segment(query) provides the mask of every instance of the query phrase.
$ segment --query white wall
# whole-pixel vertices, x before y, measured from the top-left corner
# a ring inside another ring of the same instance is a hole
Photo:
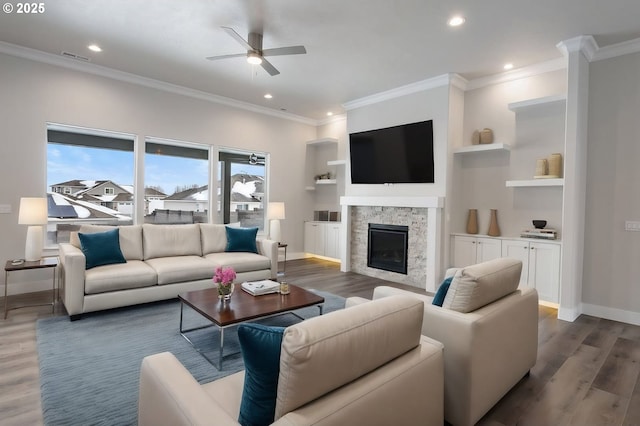
[[[587,183],[585,241],[582,296],[585,312],[640,324],[640,232],[624,232],[625,220],[640,221],[640,168],[637,163],[640,158],[640,83],[640,54],[636,53],[590,63],[588,144],[587,157]]]
[[[0,204],[9,204],[12,208],[12,214],[0,214],[0,231],[3,243],[0,247],[0,260],[24,257],[26,227],[17,224],[19,199],[25,196],[45,196],[46,187],[46,123],[50,122],[136,134],[138,147],[142,149],[141,142],[148,136],[266,152],[271,154],[270,196],[271,200],[284,201],[287,206],[287,218],[282,224],[282,234],[291,251],[303,251],[303,235],[299,226],[309,208],[304,189],[304,169],[305,141],[316,138],[315,126],[127,83],[8,55],[0,54],[0,126],[3,138],[0,142]],[[22,285],[10,286],[10,294],[48,288],[48,283],[38,282],[49,278],[35,273],[12,277],[10,282],[27,281]],[[27,283],[38,281],[36,286]]]

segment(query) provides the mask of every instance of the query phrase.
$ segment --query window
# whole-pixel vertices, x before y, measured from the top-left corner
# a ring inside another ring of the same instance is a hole
[[[98,224],[113,225],[132,224],[132,207],[120,209],[120,202],[134,203],[134,139],[133,135],[52,124],[47,126],[47,189],[49,222],[47,228],[46,246],[54,246],[61,242],[68,242],[70,232],[77,230],[81,224]]]
[[[266,175],[265,171],[266,155],[246,151],[222,150],[219,153],[219,169],[218,180],[220,188],[218,192],[218,207],[219,221],[223,223],[238,223],[243,227],[257,227],[262,230],[265,222],[264,211],[264,201],[266,185]]]
[[[206,145],[156,139],[147,139],[145,149],[145,223],[208,223],[209,201],[209,155],[210,147]]]

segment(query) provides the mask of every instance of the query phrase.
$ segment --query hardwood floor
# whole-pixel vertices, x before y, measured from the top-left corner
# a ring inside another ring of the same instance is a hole
[[[555,309],[539,306],[539,346],[537,363],[529,376],[518,383],[478,424],[491,426],[512,425],[640,425],[640,327],[582,315],[573,323],[557,320]],[[35,327],[36,319],[65,314],[64,308],[58,303],[53,314],[50,307],[26,308],[9,312],[8,320],[0,320],[0,425],[42,425],[38,360]],[[414,288],[352,273],[341,273],[336,263],[313,259],[287,261],[286,280],[297,285],[326,291],[346,297],[355,296],[371,298],[375,285],[388,285],[420,292]],[[10,297],[11,303],[37,303],[51,297],[50,291]],[[0,297],[0,307],[5,301]]]

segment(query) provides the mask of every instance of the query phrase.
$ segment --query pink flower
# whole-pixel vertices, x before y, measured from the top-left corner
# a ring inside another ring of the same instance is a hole
[[[236,278],[236,274],[235,270],[231,267],[227,267],[225,268],[221,267],[217,267],[214,274],[213,278],[213,282],[225,285],[231,284]]]

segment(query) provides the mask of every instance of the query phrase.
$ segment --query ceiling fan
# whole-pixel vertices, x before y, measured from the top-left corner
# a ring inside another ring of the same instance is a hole
[[[222,27],[230,36],[247,49],[246,53],[233,54],[207,57],[208,60],[215,60],[239,57],[246,56],[249,63],[262,66],[272,77],[281,73],[276,68],[263,57],[267,56],[289,55],[300,54],[306,54],[306,50],[304,46],[294,46],[266,49],[262,49],[263,34],[252,32],[248,33],[248,41],[244,40],[236,31],[229,27]]]

